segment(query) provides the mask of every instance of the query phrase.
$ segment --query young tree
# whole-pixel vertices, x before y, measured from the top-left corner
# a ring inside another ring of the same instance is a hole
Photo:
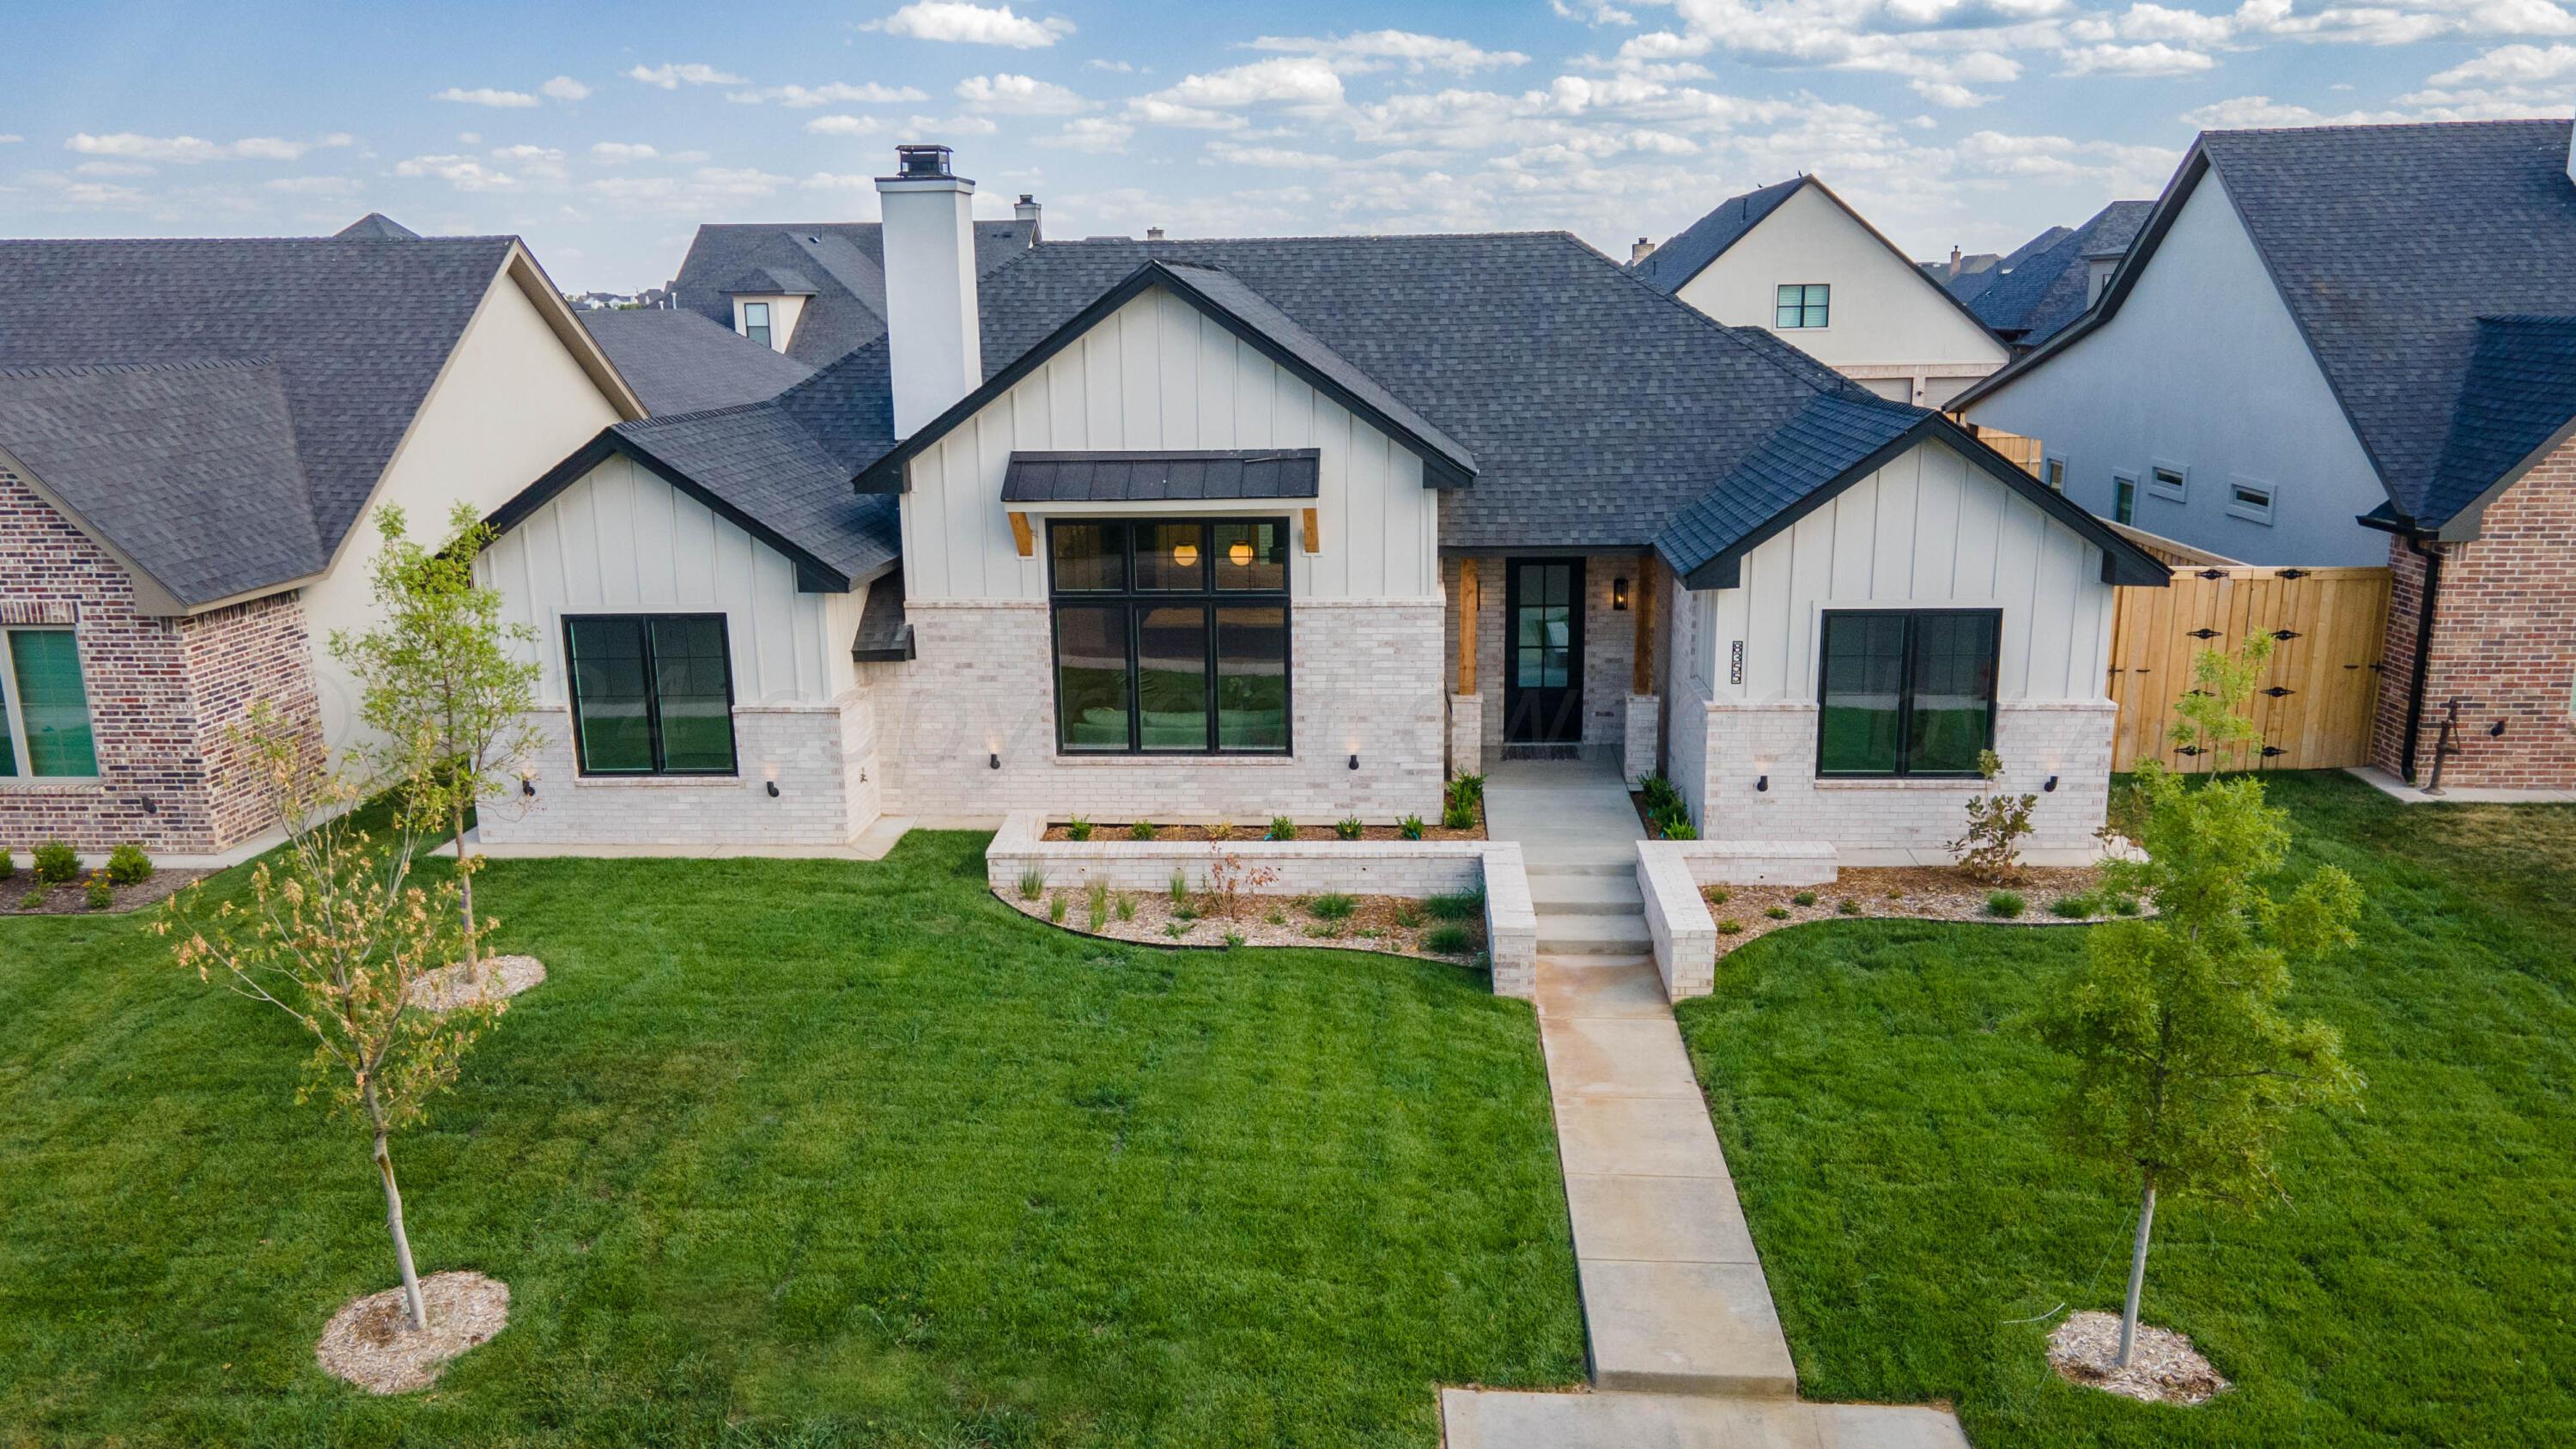
[[[2262,780],[2247,774],[2193,785],[2150,760],[2137,771],[2135,809],[2145,860],[2106,866],[2107,885],[2152,898],[2157,915],[2095,927],[2086,959],[2038,1021],[2043,1041],[2076,1059],[2077,1074],[2061,1108],[2062,1125],[2077,1150],[2138,1176],[2140,1202],[2117,1359],[2125,1367],[2132,1354],[2154,1215],[2159,1198],[2191,1193],[2249,1209],[2279,1190],[2272,1159],[2294,1113],[2304,1107],[2355,1102],[2364,1081],[2342,1058],[2339,1032],[2317,1020],[2292,1021],[2277,1008],[2291,981],[2291,963],[2313,961],[2351,944],[2360,891],[2345,872],[2326,866],[2284,897],[2268,886],[2285,861],[2289,839],[2285,813],[2266,806]],[[2184,700],[2175,741],[2223,753],[2260,743],[2244,712],[2272,640],[2257,634],[2237,657],[2206,651],[2194,671],[2200,692]]]
[[[480,800],[507,791],[507,767],[536,748],[540,740],[529,720],[539,668],[512,655],[511,644],[534,644],[532,628],[502,623],[500,594],[475,582],[472,564],[494,535],[469,506],[460,503],[450,516],[448,535],[434,551],[408,539],[403,510],[388,504],[377,511],[384,543],[370,578],[380,622],[364,634],[334,633],[329,646],[361,683],[361,716],[378,734],[371,762],[380,777],[396,780],[405,824],[414,829],[444,828],[453,841],[467,975],[479,980],[480,953],[471,879],[481,860],[466,852],[464,814]]]
[[[207,911],[201,883],[172,899],[150,929],[175,941],[176,962],[248,998],[275,1006],[299,1022],[317,1040],[297,1101],[324,1096],[336,1116],[352,1117],[369,1130],[408,1315],[415,1331],[427,1327],[389,1144],[391,1134],[423,1117],[428,1100],[455,1080],[461,1056],[504,1004],[479,997],[447,1012],[422,1010],[412,999],[412,983],[453,961],[461,932],[452,881],[426,890],[410,882],[419,829],[398,824],[387,847],[375,846],[354,810],[364,792],[343,771],[326,768],[261,705],[239,735],[290,838],[284,860],[255,866],[247,902],[227,899]]]

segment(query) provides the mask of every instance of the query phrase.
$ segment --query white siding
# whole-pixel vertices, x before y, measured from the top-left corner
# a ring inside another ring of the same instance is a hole
[[[864,594],[798,593],[793,562],[625,457],[612,457],[499,538],[478,563],[478,576],[503,593],[505,619],[535,628],[543,673],[539,700],[550,707],[564,704],[562,617],[569,612],[720,612],[726,616],[737,706],[830,702],[855,685],[855,671],[848,654]]]
[[[1045,558],[1020,559],[1000,496],[1008,456],[1015,450],[1159,450],[1312,447],[1320,449],[1319,554],[1292,549],[1291,589],[1298,599],[1438,599],[1436,494],[1422,486],[1421,460],[1234,336],[1191,305],[1157,289],[1136,298],[997,398],[972,420],[912,460],[902,516],[907,597],[927,601],[1041,600],[1046,596]],[[1230,511],[1293,515],[1307,500],[1244,504]],[[1157,513],[1227,511],[1176,504]]]
[[[2139,484],[2134,523],[2149,531],[2259,565],[2374,565],[2386,562],[2387,537],[2356,525],[2355,517],[2385,501],[2385,493],[2236,213],[2219,175],[2203,175],[2115,318],[1968,410],[1974,421],[2042,440],[2048,455],[2067,460],[2067,495],[2104,518],[2114,515],[2113,473],[2124,472]],[[2258,524],[2226,514],[2230,482],[2238,477],[2274,489],[2274,523]],[[2186,500],[2179,504],[2149,492],[2149,470],[2162,461],[2187,470]]]

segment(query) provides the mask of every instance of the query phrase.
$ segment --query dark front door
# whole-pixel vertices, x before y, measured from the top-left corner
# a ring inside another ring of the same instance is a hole
[[[1580,742],[1583,716],[1583,562],[1578,559],[1514,559],[1507,563],[1505,636],[1506,670],[1504,742],[1508,744],[1571,744]]]

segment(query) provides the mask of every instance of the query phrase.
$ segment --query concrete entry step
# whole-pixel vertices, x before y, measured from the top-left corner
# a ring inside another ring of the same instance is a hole
[[[1535,886],[1541,879],[1623,877],[1634,880],[1638,857],[1634,844],[1617,848],[1608,847],[1571,849],[1523,846],[1525,869]]]
[[[1537,951],[1542,955],[1588,954],[1592,955],[1641,954],[1651,949],[1651,934],[1642,916],[1572,915],[1541,912],[1537,920]]]
[[[1442,1392],[1443,1433],[1446,1449],[1967,1449],[1968,1442],[1953,1414],[1933,1408],[1858,1404],[1808,1404],[1789,1399],[1719,1399],[1635,1393],[1558,1393],[1450,1388]]]
[[[1633,876],[1556,874],[1530,877],[1530,886],[1535,909],[1541,914],[1642,915],[1644,897]]]

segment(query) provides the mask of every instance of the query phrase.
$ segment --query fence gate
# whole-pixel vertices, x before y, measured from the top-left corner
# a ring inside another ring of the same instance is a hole
[[[2176,701],[2193,688],[2192,665],[2199,650],[2232,647],[2256,629],[2277,640],[2268,674],[2251,704],[2264,740],[2258,768],[2313,769],[2367,764],[2390,588],[2390,571],[2384,567],[2273,568],[2240,566],[2176,566],[2168,588],[2119,588],[2107,691],[2118,706],[2113,768],[2126,771],[2142,758],[2159,758],[2181,771],[2206,772],[2219,762],[2180,754],[2167,740]]]

